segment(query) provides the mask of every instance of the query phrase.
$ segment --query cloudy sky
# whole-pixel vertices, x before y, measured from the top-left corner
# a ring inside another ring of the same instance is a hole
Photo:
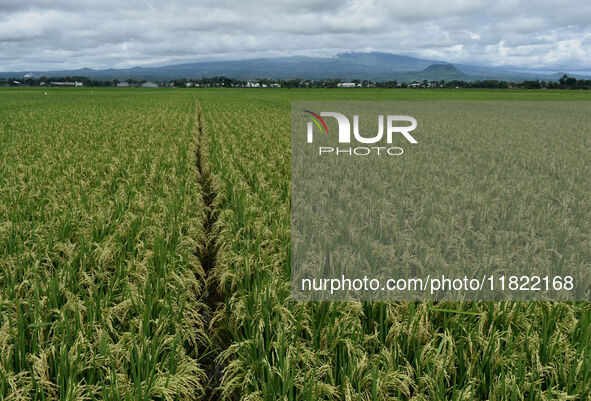
[[[591,2],[587,0],[556,1],[482,0],[352,0],[291,0],[284,2],[273,0],[246,1],[214,0],[124,0],[0,0],[0,71],[124,67],[165,64],[210,59],[231,59],[267,56],[302,55],[328,56],[347,51],[380,51],[465,64],[503,66],[561,71],[591,71]]]

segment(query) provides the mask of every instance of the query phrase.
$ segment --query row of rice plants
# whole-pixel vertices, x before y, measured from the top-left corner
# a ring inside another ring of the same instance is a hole
[[[195,253],[202,239],[203,209],[195,164],[195,101],[190,97],[167,94],[52,90],[45,95],[36,91],[0,94],[0,113],[0,399],[11,400],[123,400],[194,400],[202,394],[206,379],[197,350],[207,344],[199,297],[205,278]]]
[[[227,347],[219,358],[225,370],[220,389],[222,397],[247,400],[382,399],[547,399],[588,398],[591,373],[591,308],[588,303],[325,303],[299,303],[290,301],[290,219],[289,215],[290,145],[290,100],[300,100],[303,92],[245,92],[226,90],[199,93],[205,120],[206,158],[214,175],[218,209],[217,234],[218,250],[214,277],[226,302],[218,309],[213,325],[223,336]],[[472,150],[474,160],[487,159],[487,141],[479,141]],[[440,204],[434,199],[433,209],[452,212],[450,203],[442,199]],[[428,188],[408,188],[406,195],[413,193],[417,196],[428,193]],[[536,137],[519,138],[531,142],[522,149],[536,149]],[[348,93],[340,92],[328,96],[333,100],[347,100]],[[445,167],[426,162],[420,168],[426,171]],[[506,165],[520,174],[525,181],[528,170]],[[394,96],[380,91],[374,100],[383,100]],[[450,146],[463,139],[459,137],[438,145]],[[467,135],[450,129],[450,135]],[[578,138],[580,151],[586,139]],[[587,254],[584,249],[578,249],[580,258]],[[582,153],[572,161],[578,166]],[[474,174],[486,177],[486,170]],[[452,180],[450,184],[461,185],[461,181]],[[578,224],[578,229],[585,230],[585,224]],[[450,163],[446,171],[454,171]],[[560,171],[568,176],[568,168]]]

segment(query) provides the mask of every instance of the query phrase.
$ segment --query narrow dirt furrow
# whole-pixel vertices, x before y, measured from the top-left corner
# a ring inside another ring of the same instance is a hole
[[[218,216],[218,211],[215,204],[216,194],[212,181],[212,176],[203,151],[204,145],[203,121],[200,103],[197,103],[196,114],[196,166],[198,173],[197,179],[202,191],[203,203],[206,209],[206,218],[204,222],[204,242],[197,253],[206,276],[206,284],[201,298],[206,307],[203,313],[204,319],[213,337],[220,331],[215,327],[211,327],[217,323],[212,320],[216,310],[223,300],[216,287],[213,275],[218,250],[217,235],[215,227]],[[208,378],[205,388],[205,400],[220,400],[218,390],[223,374],[223,367],[217,362],[216,358],[224,346],[218,338],[212,338],[210,345],[201,350],[200,354],[204,355],[202,365]]]

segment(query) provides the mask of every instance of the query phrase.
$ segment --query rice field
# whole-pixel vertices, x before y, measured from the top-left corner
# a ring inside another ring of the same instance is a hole
[[[157,100],[147,96],[101,94],[80,96],[61,92],[48,95],[2,93],[0,113],[1,128],[0,205],[0,399],[10,400],[141,399],[192,400],[203,394],[206,375],[200,363],[199,349],[210,340],[205,332],[200,296],[205,276],[195,252],[203,240],[202,224],[205,217],[195,163],[195,99],[171,96]]]
[[[290,102],[297,100],[490,100],[591,100],[586,92],[501,91],[309,90],[84,90],[0,90],[0,400],[454,400],[591,399],[591,305],[586,302],[445,302],[296,302],[291,299],[290,233]],[[589,154],[590,138],[579,138],[569,154],[557,152],[558,168],[574,159],[580,170],[559,169],[574,182],[585,182],[583,157]],[[582,244],[590,245],[588,192],[575,192],[579,216],[571,225]],[[587,264],[589,250],[564,248]]]

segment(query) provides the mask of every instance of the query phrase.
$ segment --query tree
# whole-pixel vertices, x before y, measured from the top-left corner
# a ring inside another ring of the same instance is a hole
[[[565,85],[568,87],[570,87],[576,84],[577,82],[576,78],[575,78],[570,77],[565,80]]]

